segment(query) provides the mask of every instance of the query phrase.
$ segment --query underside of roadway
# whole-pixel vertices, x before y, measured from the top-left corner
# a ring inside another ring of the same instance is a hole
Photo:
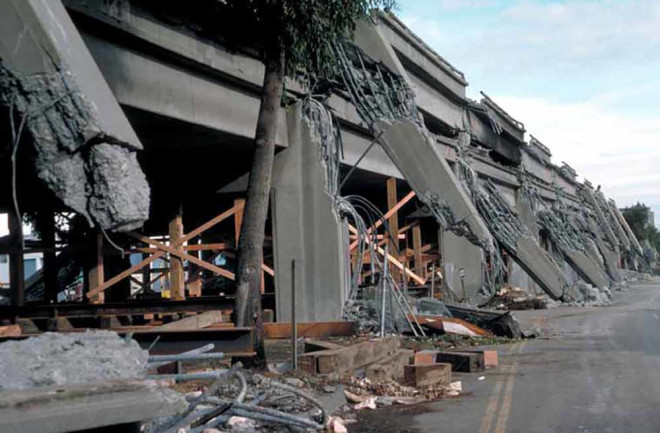
[[[496,346],[500,359],[499,367],[487,371],[479,381],[480,374],[454,374],[454,380],[462,380],[464,393],[461,397],[410,407],[392,407],[359,413],[359,423],[351,425],[350,432],[370,432],[533,433],[540,432],[601,433],[643,433],[660,432],[660,279],[635,283],[614,295],[612,307],[561,308],[546,310],[514,312],[524,329],[539,325],[543,337],[513,344]]]

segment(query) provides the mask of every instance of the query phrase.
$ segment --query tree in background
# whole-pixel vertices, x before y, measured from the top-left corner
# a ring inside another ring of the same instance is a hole
[[[647,241],[654,248],[656,252],[660,252],[660,233],[654,225],[649,223],[650,207],[638,202],[637,204],[623,209],[621,211],[626,221],[637,238],[640,243]]]
[[[278,114],[282,101],[285,76],[295,77],[301,72],[318,75],[333,69],[334,59],[331,44],[334,40],[352,37],[356,21],[368,18],[372,10],[380,8],[388,9],[393,6],[395,0],[225,0],[219,27],[229,42],[254,48],[265,69],[261,101],[255,135],[255,146],[249,178],[244,217],[239,239],[236,281],[237,286],[235,312],[237,326],[255,326],[258,358],[264,359],[261,308],[260,282],[264,240],[277,129]]]

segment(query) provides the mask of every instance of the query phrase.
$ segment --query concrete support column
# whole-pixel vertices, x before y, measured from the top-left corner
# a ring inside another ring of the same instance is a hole
[[[346,268],[344,237],[344,230],[335,211],[332,199],[326,192],[326,176],[320,153],[320,144],[315,138],[297,106],[289,110],[287,121],[288,125],[289,147],[276,155],[273,173],[273,187],[271,202],[274,243],[275,283],[277,321],[291,321],[291,261],[296,260],[296,287],[297,321],[328,321],[340,319],[346,288],[345,272]]]
[[[441,248],[443,256],[443,264],[446,287],[461,301],[466,297],[473,301],[477,298],[484,282],[482,269],[483,257],[483,251],[478,247],[469,242],[466,238],[457,236],[451,232],[446,231],[440,236],[442,244]],[[464,274],[463,279],[460,274]]]

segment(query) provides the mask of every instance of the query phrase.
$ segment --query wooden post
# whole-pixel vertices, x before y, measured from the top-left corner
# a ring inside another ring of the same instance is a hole
[[[24,256],[23,258],[24,244],[22,221],[15,214],[10,212],[8,216],[8,220],[11,250],[9,258],[9,263],[11,303],[16,306],[21,306],[25,304],[24,281]]]
[[[37,223],[41,237],[42,245],[47,249],[43,254],[43,270],[44,294],[45,302],[57,302],[58,291],[58,284],[55,247],[55,238],[54,215],[49,211],[38,212],[37,219]]]
[[[171,268],[170,277],[170,284],[171,296],[173,300],[185,300],[185,279],[183,261],[181,258],[170,254],[170,264]],[[182,206],[179,205],[176,214],[169,223],[169,229],[170,245],[176,245],[178,240],[183,237]],[[179,251],[183,252],[183,245],[178,245],[173,248]]]
[[[202,279],[200,274],[199,276],[199,266],[191,262],[188,262],[188,279],[189,281],[187,286],[188,296],[191,297],[200,297],[202,288]],[[188,251],[188,253],[195,257],[200,258],[200,251]]]
[[[415,273],[420,276],[423,276],[424,272],[424,268],[421,249],[422,247],[421,232],[421,228],[419,223],[412,228],[413,240],[413,245],[414,263]]]
[[[89,290],[92,290],[104,283],[104,272],[103,249],[103,234],[99,229],[96,234],[94,245],[95,260],[88,273]],[[90,303],[97,304],[104,302],[104,293],[102,292],[90,298]]]
[[[388,219],[388,223],[390,232],[395,238],[390,238],[390,254],[400,260],[402,259],[398,254],[399,249],[398,234],[398,230],[399,226],[398,221],[398,212],[394,212]],[[391,209],[397,205],[397,180],[393,177],[387,178],[387,201],[388,209]],[[395,280],[399,280],[401,273],[396,270],[398,269],[392,269],[391,272]]]

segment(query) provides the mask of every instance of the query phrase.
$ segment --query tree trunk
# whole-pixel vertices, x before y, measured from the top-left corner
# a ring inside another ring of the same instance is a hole
[[[271,182],[277,127],[277,119],[282,97],[284,76],[284,59],[283,52],[266,54],[264,82],[255,138],[255,148],[249,178],[246,201],[238,248],[238,264],[236,276],[237,287],[235,308],[236,326],[255,326],[255,338],[258,358],[265,359],[263,344],[263,327],[261,313],[261,295],[260,291],[261,269],[263,258],[263,248]]]

